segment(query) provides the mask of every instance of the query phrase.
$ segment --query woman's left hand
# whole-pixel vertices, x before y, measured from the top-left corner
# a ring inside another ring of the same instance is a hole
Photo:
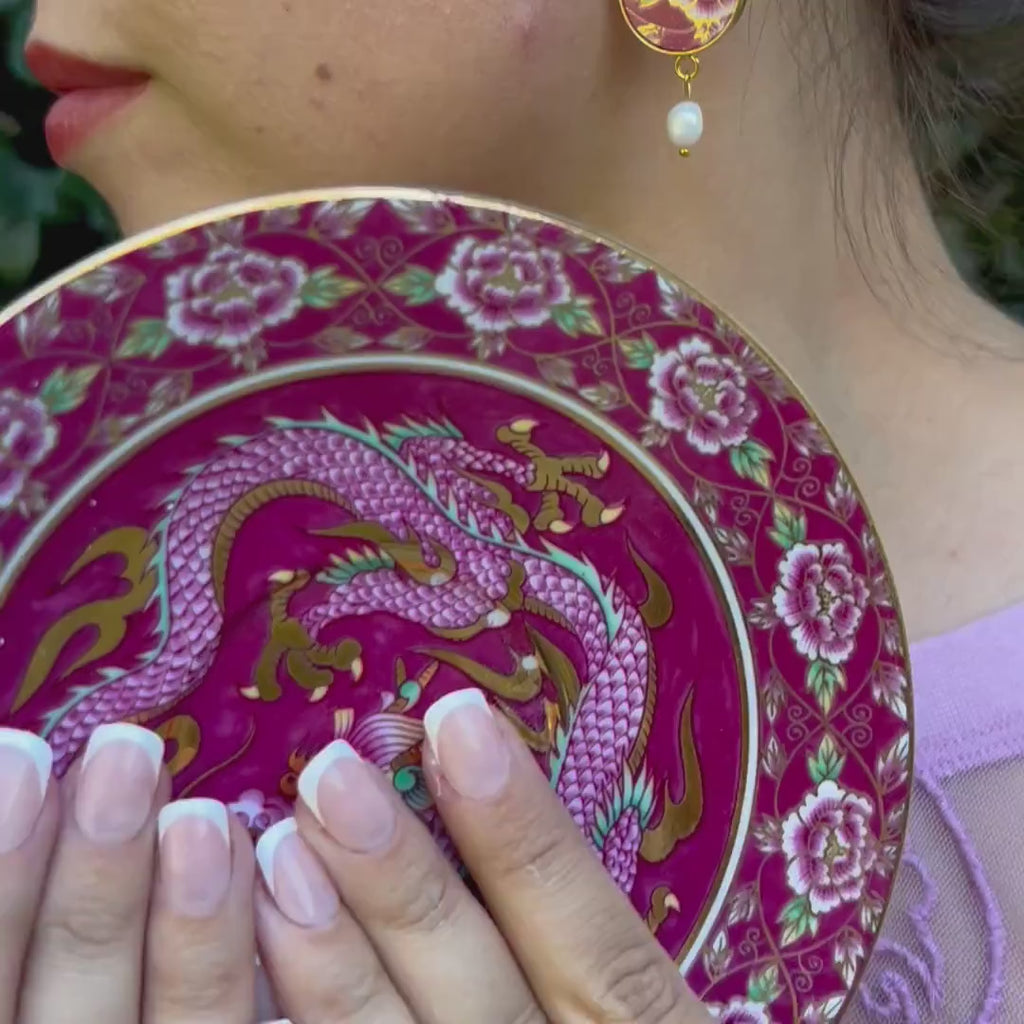
[[[261,838],[256,854],[267,885],[256,892],[257,937],[282,1012],[296,1024],[342,1021],[348,1024],[626,1024],[705,1024],[711,1019],[687,988],[674,965],[609,878],[512,729],[472,690],[441,698],[426,714],[425,769],[438,809],[490,913],[483,909],[388,781],[339,740],[320,753],[302,773],[296,820],[274,826]]]

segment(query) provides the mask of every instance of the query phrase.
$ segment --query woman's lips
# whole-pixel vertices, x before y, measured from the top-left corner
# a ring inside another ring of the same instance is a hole
[[[141,72],[96,64],[38,42],[31,42],[26,49],[25,57],[29,69],[41,84],[59,97],[47,116],[45,127],[48,146],[56,163],[63,166],[71,154],[105,122],[135,100],[147,88],[149,76]]]
[[[45,133],[48,147],[55,163],[63,167],[72,153],[99,129],[103,123],[137,98],[146,88],[146,83],[128,87],[77,90],[63,94],[51,108],[45,120]]]

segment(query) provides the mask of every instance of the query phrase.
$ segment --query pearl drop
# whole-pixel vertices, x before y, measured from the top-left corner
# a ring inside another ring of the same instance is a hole
[[[669,112],[667,122],[668,136],[674,146],[680,150],[688,149],[695,145],[701,140],[703,133],[703,114],[701,106],[692,100],[687,100],[678,103]]]

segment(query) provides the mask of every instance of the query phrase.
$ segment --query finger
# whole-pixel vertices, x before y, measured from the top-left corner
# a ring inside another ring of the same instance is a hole
[[[143,947],[153,869],[157,808],[167,799],[169,784],[162,772],[163,741],[153,733],[136,726],[117,724],[99,727],[91,736],[80,766],[72,770],[62,787],[62,823],[48,883],[38,917],[25,978],[20,1024],[62,1024],[69,1021],[94,1020],[110,1024],[137,1024],[140,1018]]]
[[[168,804],[161,810],[158,820],[159,849],[157,879],[148,927],[144,989],[144,1024],[250,1024],[254,1018],[255,984],[255,950],[253,908],[254,857],[248,833],[219,801],[192,798]]]
[[[504,723],[490,711],[480,691],[468,690],[447,695],[429,708],[423,720],[428,738],[427,763],[439,808],[462,857],[550,1018],[558,1024],[583,1021],[649,1024],[699,1024],[710,1019],[686,987],[676,968],[609,877],[523,746]]]
[[[51,783],[52,753],[47,743],[33,734],[0,727],[0,1024],[14,1024],[21,977],[57,831],[60,813],[57,787]]]
[[[363,761],[349,744],[339,739],[320,752],[306,768],[297,783],[302,800],[297,815],[300,831],[325,866],[344,903],[367,934],[387,970],[421,1024],[487,1020],[491,1024],[523,1024],[543,1018],[517,964],[496,927],[439,850],[429,833],[399,797],[392,783],[374,766]]]
[[[281,1011],[295,1024],[415,1024],[406,1003],[392,983],[364,932],[342,906],[334,887],[318,859],[299,835],[293,818],[270,827],[258,841],[256,853],[264,885],[256,888],[256,916],[260,953]]]

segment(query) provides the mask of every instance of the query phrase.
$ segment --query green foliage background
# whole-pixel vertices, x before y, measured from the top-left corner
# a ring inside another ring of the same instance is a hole
[[[34,83],[21,56],[30,21],[31,0],[0,0],[0,260],[0,308],[27,288],[117,237],[116,224],[100,198],[81,180],[54,168],[48,158],[41,122],[52,98]],[[989,133],[983,125],[960,126],[957,176],[967,182],[966,193],[949,191],[936,197],[936,213],[964,275],[1024,323],[1024,129],[1007,138],[1005,121],[1001,121],[998,135]]]

